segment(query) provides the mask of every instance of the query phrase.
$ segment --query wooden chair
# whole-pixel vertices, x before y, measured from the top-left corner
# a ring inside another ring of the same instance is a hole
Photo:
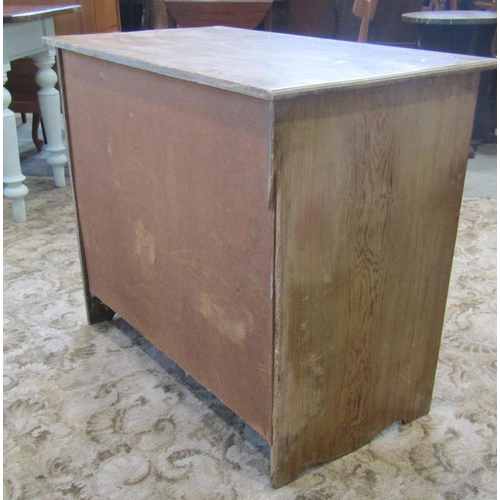
[[[368,35],[368,30],[370,21],[374,18],[378,3],[378,0],[355,0],[352,11],[354,15],[361,18],[361,23],[360,27],[357,41],[363,43],[367,41]]]
[[[23,123],[26,123],[26,114],[33,114],[32,127],[32,140],[37,150],[41,151],[45,141],[45,134],[43,141],[39,136],[40,125],[42,125],[42,133],[43,131],[43,124],[41,118],[41,113],[37,97],[38,87],[35,82],[35,77],[36,69],[30,58],[16,60],[11,62],[11,70],[9,73],[9,77],[5,86],[11,95],[12,101],[9,107],[13,112],[21,114]]]

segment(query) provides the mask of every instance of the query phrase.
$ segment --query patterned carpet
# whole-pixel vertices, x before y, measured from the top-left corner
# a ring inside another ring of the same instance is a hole
[[[363,448],[340,459],[308,470],[295,482],[276,491],[269,486],[269,449],[265,442],[231,412],[121,320],[90,327],[86,325],[70,188],[54,189],[50,180],[29,178],[28,223],[13,224],[9,206],[4,203],[4,499],[49,500],[76,499],[135,500],[240,500],[266,499],[281,500],[446,499],[496,499],[496,199],[464,198],[445,326],[431,414],[407,425],[394,424]]]

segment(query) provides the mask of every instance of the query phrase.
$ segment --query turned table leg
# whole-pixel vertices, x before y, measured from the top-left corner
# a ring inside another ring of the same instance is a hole
[[[57,80],[57,74],[52,68],[55,62],[55,57],[47,53],[43,53],[35,56],[33,59],[35,65],[38,69],[35,79],[40,88],[38,92],[38,97],[43,121],[47,138],[47,145],[46,150],[50,153],[47,159],[48,164],[52,167],[56,187],[62,187],[66,185],[65,174],[65,166],[68,160],[65,151],[66,149],[62,140],[62,127],[60,107],[60,93],[55,87]]]
[[[7,80],[7,73],[10,69],[10,64],[4,64],[3,81],[4,86],[3,91],[3,141],[4,153],[3,151],[4,173],[3,179],[4,185],[4,194],[11,202],[14,217],[15,221],[20,222],[26,221],[26,217],[25,198],[30,190],[22,183],[26,178],[21,171],[15,115],[9,108],[12,99],[10,93],[5,87]]]

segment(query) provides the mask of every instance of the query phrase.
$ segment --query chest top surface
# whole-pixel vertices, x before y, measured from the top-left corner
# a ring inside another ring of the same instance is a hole
[[[374,85],[413,78],[459,72],[480,71],[495,68],[495,60],[469,56],[332,40],[222,27],[172,29],[135,32],[51,37],[45,39],[47,44],[66,50],[163,75],[269,100],[301,96],[325,91]]]

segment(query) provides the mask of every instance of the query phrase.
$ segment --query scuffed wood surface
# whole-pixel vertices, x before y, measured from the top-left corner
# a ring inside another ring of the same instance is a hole
[[[326,95],[276,103],[275,147],[277,204],[275,373],[272,472],[274,486],[284,485],[309,466],[338,457],[361,446],[396,420],[410,421],[429,412],[461,201],[479,75],[463,75],[409,82],[377,89]]]
[[[269,106],[267,102],[167,78],[65,51],[62,58],[63,78],[78,217],[86,266],[88,297],[95,296],[136,328],[269,441],[271,436],[273,317],[270,287],[273,266],[274,214],[268,211],[267,198],[269,143]]]
[[[311,38],[222,27],[209,27],[92,35],[82,35],[46,38],[46,43],[67,50],[156,73],[222,89],[270,100],[297,96],[324,91],[367,86],[453,72],[470,72],[495,68],[495,60],[455,54],[440,53]]]

